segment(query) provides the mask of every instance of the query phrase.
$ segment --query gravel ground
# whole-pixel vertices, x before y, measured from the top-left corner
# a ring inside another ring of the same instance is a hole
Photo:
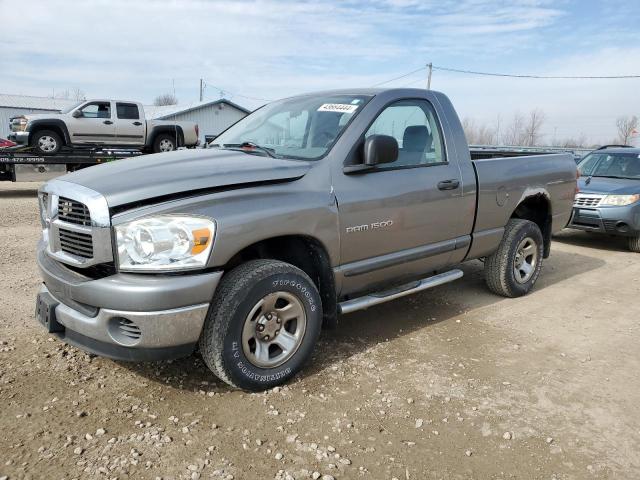
[[[0,406],[0,478],[280,479],[302,478],[423,479],[510,478],[533,479],[640,478],[640,327],[640,256],[625,251],[624,242],[569,231],[558,236],[533,294],[516,300],[496,298],[484,288],[481,262],[466,264],[462,281],[341,318],[338,329],[323,334],[311,365],[289,385],[258,395],[231,390],[212,376],[197,356],[171,363],[127,364],[88,355],[51,337],[33,320],[34,300],[40,282],[33,254],[39,233],[35,184],[0,185]]]

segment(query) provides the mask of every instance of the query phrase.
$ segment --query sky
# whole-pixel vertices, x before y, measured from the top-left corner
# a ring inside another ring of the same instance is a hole
[[[31,0],[20,3],[17,17],[4,16],[0,28],[0,93],[48,96],[78,87],[90,97],[126,98],[150,104],[157,95],[173,91],[182,104],[198,100],[200,78],[205,79],[205,99],[227,98],[252,110],[270,100],[300,93],[331,88],[370,87],[421,68],[414,74],[382,85],[386,87],[426,87],[426,63],[442,67],[503,73],[545,75],[640,75],[640,0],[615,1],[519,0],[508,2],[493,0],[432,0],[308,1],[270,0],[257,1],[169,0]],[[610,142],[616,135],[616,117],[640,114],[640,79],[608,80],[553,80],[486,77],[433,70],[432,88],[448,94],[460,115],[478,123],[507,124],[515,113],[525,114],[536,107],[545,113],[544,139],[585,136],[593,143]],[[15,11],[15,0],[0,0],[0,12]]]

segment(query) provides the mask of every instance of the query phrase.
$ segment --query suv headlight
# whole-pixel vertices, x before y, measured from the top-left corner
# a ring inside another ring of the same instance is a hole
[[[633,203],[640,200],[640,194],[636,194],[634,195],[607,195],[601,200],[600,205],[609,206],[625,206]]]
[[[147,271],[151,272],[189,270],[203,268],[206,264],[213,245],[215,230],[215,222],[209,218],[191,216],[175,215],[160,215],[133,221],[115,227],[119,267],[120,271]]]
[[[25,131],[27,126],[28,122],[27,118],[23,117],[15,117],[10,120],[11,126],[11,130],[15,132],[18,132]]]

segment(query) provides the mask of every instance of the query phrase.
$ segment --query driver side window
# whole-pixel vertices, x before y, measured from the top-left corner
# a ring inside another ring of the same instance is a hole
[[[84,118],[111,118],[111,107],[109,102],[95,102],[87,105],[80,110]]]
[[[394,162],[378,166],[379,169],[440,164],[446,163],[446,157],[444,151],[441,132],[437,123],[435,112],[429,103],[423,100],[404,100],[391,104],[382,111],[365,134],[365,138],[375,134],[393,136],[398,143],[399,150],[398,159]]]

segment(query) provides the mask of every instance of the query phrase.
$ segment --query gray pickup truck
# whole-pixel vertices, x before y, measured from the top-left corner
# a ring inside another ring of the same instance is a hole
[[[322,325],[334,326],[339,316],[458,279],[463,272],[454,266],[467,260],[484,259],[488,289],[502,296],[517,297],[532,290],[550,249],[551,235],[566,226],[571,214],[576,188],[576,165],[570,153],[473,160],[457,115],[445,94],[417,89],[357,89],[304,95],[270,103],[230,127],[206,150],[151,155],[89,168],[48,182],[39,191],[43,235],[36,257],[44,281],[37,298],[36,318],[53,334],[84,350],[116,359],[141,361],[174,358],[191,354],[197,347],[209,368],[226,383],[247,390],[264,390],[291,379],[309,359]]]

